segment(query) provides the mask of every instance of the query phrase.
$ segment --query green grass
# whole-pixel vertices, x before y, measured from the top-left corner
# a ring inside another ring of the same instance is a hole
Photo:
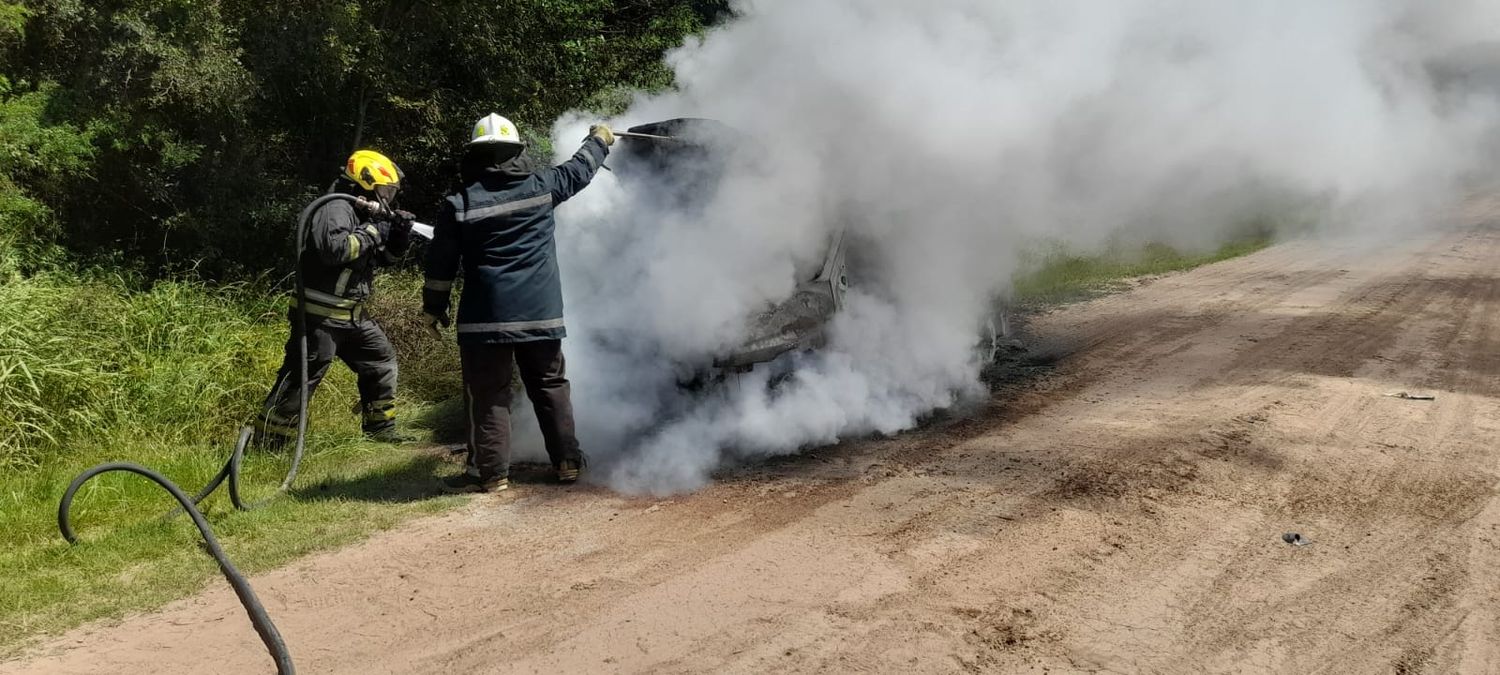
[[[1185,270],[1253,253],[1270,245],[1271,237],[1255,236],[1224,245],[1215,250],[1198,253],[1184,252],[1163,244],[1149,244],[1135,249],[1121,248],[1099,255],[1079,255],[1057,247],[1029,255],[1021,273],[1014,280],[1012,300],[1023,307],[1056,304],[1084,299],[1123,288],[1126,279],[1158,275]]]
[[[56,533],[56,502],[75,473],[99,462],[125,459],[156,469],[191,492],[207,482],[227,456],[239,425],[257,408],[279,365],[285,335],[284,301],[265,291],[246,287],[212,288],[196,283],[165,283],[143,290],[124,278],[53,275],[10,280],[0,285],[0,571],[0,655],[11,653],[33,638],[56,633],[87,621],[149,609],[222,581],[187,518],[160,519],[173,506],[169,495],[141,477],[116,472],[91,481],[75,501],[74,524],[83,542],[71,547]],[[351,405],[358,399],[352,374],[337,363],[314,399],[312,440],[296,488],[258,511],[235,512],[222,493],[204,503],[211,523],[235,563],[245,572],[260,572],[311,552],[347,544],[415,515],[432,513],[462,502],[434,496],[434,475],[449,471],[435,455],[363,441]],[[416,326],[402,311],[388,326],[419,383],[439,392],[456,366],[450,350],[416,342],[407,329]],[[245,473],[251,499],[269,496],[287,468],[287,455],[255,452],[246,458]],[[403,420],[430,418],[433,406],[404,385],[398,409]],[[392,313],[416,291],[400,290],[382,303]],[[413,280],[400,277],[387,286],[404,289]]]

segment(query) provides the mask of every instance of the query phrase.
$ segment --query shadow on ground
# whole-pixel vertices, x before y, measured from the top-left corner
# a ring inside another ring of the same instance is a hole
[[[438,481],[440,477],[453,473],[446,452],[441,448],[434,448],[413,455],[410,461],[396,467],[352,477],[334,476],[293,489],[291,493],[296,499],[310,501],[345,500],[390,503],[401,503],[425,500],[442,495]]]
[[[428,407],[420,412],[412,421],[414,426],[418,428],[431,430],[433,442],[451,444],[463,443],[467,434],[467,424],[462,397],[455,397]]]

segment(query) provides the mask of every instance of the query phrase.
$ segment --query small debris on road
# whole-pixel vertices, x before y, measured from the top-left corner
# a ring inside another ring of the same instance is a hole
[[[1433,401],[1437,398],[1433,395],[1416,395],[1404,391],[1387,394],[1385,396],[1396,398],[1410,400]]]
[[[1290,532],[1282,535],[1282,539],[1284,542],[1293,546],[1305,546],[1314,543],[1308,540],[1305,540],[1300,533]]]

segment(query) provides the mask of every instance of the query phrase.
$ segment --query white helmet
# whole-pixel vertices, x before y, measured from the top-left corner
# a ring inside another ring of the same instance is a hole
[[[494,113],[490,113],[476,122],[473,128],[469,145],[496,143],[519,145],[524,145],[514,124],[506,118]]]

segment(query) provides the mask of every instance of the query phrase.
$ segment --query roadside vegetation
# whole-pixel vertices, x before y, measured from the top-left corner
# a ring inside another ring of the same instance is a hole
[[[73,519],[85,544],[71,547],[59,536],[55,517],[58,498],[74,474],[104,461],[131,461],[156,469],[192,493],[221,468],[242,425],[259,404],[280,361],[285,334],[285,296],[253,283],[216,288],[199,282],[163,281],[146,287],[121,276],[48,273],[0,283],[0,567],[0,654],[9,652],[34,635],[54,633],[92,619],[158,606],[218,579],[217,567],[200,549],[197,532],[185,518],[161,519],[174,505],[167,493],[140,477],[115,472],[92,480],[76,500]],[[358,398],[351,373],[336,364],[315,397],[308,453],[294,491],[260,510],[236,513],[222,490],[204,504],[212,524],[235,563],[248,572],[264,570],[310,552],[345,544],[416,514],[432,513],[462,502],[436,496],[433,477],[444,472],[441,453],[365,442],[351,408]],[[418,336],[414,320],[399,315],[414,302],[419,282],[412,275],[384,279],[381,305],[407,371],[398,410],[406,426],[419,426],[436,397],[459,390],[447,381],[457,371],[455,348]],[[287,453],[251,452],[244,467],[251,500],[270,495],[288,467]]]
[[[1255,233],[1207,251],[1194,252],[1159,243],[1153,243],[1138,247],[1116,247],[1100,254],[1080,254],[1063,247],[1052,247],[1029,254],[1022,272],[1015,276],[1012,299],[1022,308],[1052,305],[1080,300],[1126,288],[1128,280],[1180,271],[1249,254],[1269,246],[1274,241],[1268,233]]]

